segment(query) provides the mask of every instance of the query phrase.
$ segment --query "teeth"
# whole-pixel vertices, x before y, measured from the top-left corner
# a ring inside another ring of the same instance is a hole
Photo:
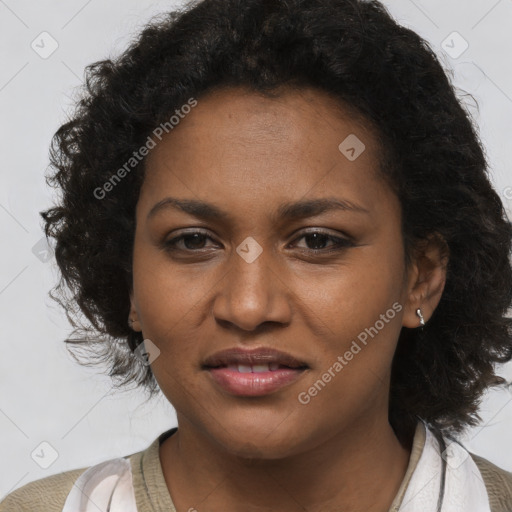
[[[267,364],[261,364],[259,365],[253,365],[252,368],[253,373],[266,372],[270,371],[269,369],[269,365]]]
[[[280,365],[277,363],[272,363],[268,364],[258,364],[252,365],[232,364],[227,366],[227,369],[240,372],[241,373],[258,373],[278,370]]]

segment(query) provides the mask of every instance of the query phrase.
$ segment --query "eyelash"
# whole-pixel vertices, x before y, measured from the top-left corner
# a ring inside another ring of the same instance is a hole
[[[355,246],[351,239],[339,237],[331,235],[324,231],[315,230],[313,231],[304,232],[293,241],[297,241],[307,236],[315,234],[326,236],[325,237],[336,244],[331,247],[326,249],[316,249],[300,248],[301,252],[306,252],[312,254],[320,254],[324,255],[334,252],[338,252],[349,247]],[[176,247],[176,244],[187,237],[197,234],[202,235],[207,239],[214,241],[207,233],[200,231],[191,231],[180,235],[164,242],[164,249],[169,252],[174,252],[176,251],[192,253],[201,253],[205,249],[181,249]]]

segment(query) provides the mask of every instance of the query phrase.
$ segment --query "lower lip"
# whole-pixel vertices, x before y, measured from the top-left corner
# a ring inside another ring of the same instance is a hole
[[[243,373],[223,367],[221,368],[209,368],[208,371],[217,384],[226,391],[234,395],[241,396],[262,396],[274,392],[295,381],[304,373],[304,369],[279,369],[274,371],[270,371],[255,373]]]

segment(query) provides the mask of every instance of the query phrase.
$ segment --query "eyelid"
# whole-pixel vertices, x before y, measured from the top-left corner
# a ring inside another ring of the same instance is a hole
[[[327,228],[315,227],[308,227],[299,230],[294,234],[295,238],[310,234],[316,233],[328,236],[334,238],[345,239],[349,241],[353,241],[353,237],[348,234],[344,232],[336,231]]]
[[[217,243],[215,239],[211,236],[209,232],[200,228],[190,228],[184,231],[181,230],[176,234],[170,238],[165,238],[162,244],[164,248],[169,248],[172,242],[176,243],[178,241],[182,240],[185,236],[190,235],[199,234],[205,236],[205,238],[209,239]],[[199,252],[199,250],[195,251],[185,249],[184,252]]]
[[[323,235],[332,241],[333,245],[325,249],[319,249],[297,248],[303,252],[327,254],[347,247],[354,246],[355,242],[353,238],[346,234],[334,234],[328,230],[320,228],[306,228],[306,230],[299,231],[294,238],[292,242],[299,240],[310,234],[318,234]]]

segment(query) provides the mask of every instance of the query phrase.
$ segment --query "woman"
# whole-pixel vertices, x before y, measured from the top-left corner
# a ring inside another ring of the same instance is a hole
[[[476,132],[431,48],[415,33],[398,25],[377,1],[205,0],[148,27],[121,57],[89,66],[86,92],[72,120],[58,129],[52,146],[53,182],[62,192],[62,202],[43,213],[47,235],[56,238],[56,257],[63,276],[60,301],[71,313],[76,303],[92,325],[67,342],[90,348],[92,355],[106,360],[121,386],[134,381],[154,395],[160,388],[177,412],[178,426],[161,434],[146,450],[30,483],[10,494],[0,506],[1,511],[245,511],[456,511],[501,512],[512,509],[512,474],[467,451],[456,439],[467,427],[479,424],[478,402],[486,388],[506,383],[495,374],[495,364],[512,360],[511,321],[505,315],[512,301],[511,228],[500,200],[489,181],[485,157]]]

